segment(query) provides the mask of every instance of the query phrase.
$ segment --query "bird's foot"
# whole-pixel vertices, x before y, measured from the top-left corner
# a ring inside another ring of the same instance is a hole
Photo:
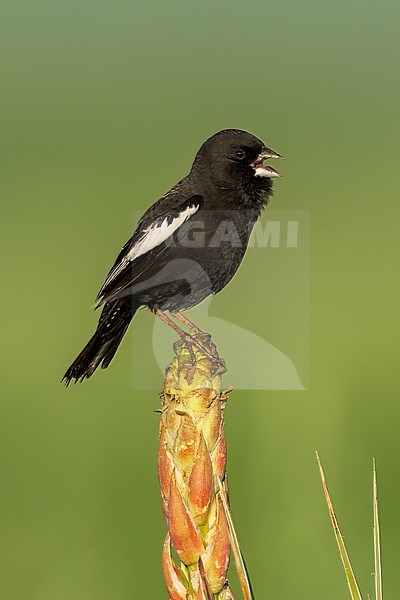
[[[211,335],[200,330],[196,327],[191,329],[190,333],[182,335],[181,339],[189,353],[192,364],[202,356],[210,360],[212,367],[212,373],[213,375],[225,373],[227,370],[225,360],[219,356],[216,346],[212,341]]]
[[[212,340],[211,335],[201,330],[192,322],[179,312],[170,313],[189,328],[190,332],[185,331],[167,316],[164,312],[159,309],[153,309],[153,312],[179,335],[180,340],[174,344],[174,351],[179,354],[183,345],[188,353],[192,365],[203,357],[211,361],[213,375],[226,372],[226,365],[224,360],[220,358],[216,347]]]
[[[218,356],[217,358],[213,357],[211,363],[212,361],[212,375],[221,375],[227,372],[227,368],[225,360],[221,357]]]
[[[214,343],[212,343],[212,338],[210,334],[206,332],[201,329],[194,323],[179,311],[175,311],[171,313],[175,318],[188,327],[192,336],[194,335],[199,338],[202,344],[206,346],[212,356],[218,357],[218,353],[216,347]]]
[[[188,353],[190,362],[193,366],[196,362],[196,355],[193,348],[192,337],[188,334],[185,335],[181,335],[179,340],[176,341],[173,345],[174,352],[178,355],[182,354],[181,353],[183,347]]]

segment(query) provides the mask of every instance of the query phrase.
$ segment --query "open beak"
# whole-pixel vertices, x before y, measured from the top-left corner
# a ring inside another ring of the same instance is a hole
[[[255,172],[255,176],[272,177],[283,177],[280,173],[268,165],[263,164],[266,159],[273,158],[280,159],[283,157],[271,149],[263,146],[262,150],[256,159],[251,165]]]

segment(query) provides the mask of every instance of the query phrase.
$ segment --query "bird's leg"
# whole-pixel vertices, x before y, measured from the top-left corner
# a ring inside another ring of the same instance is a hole
[[[196,331],[195,335],[200,334],[201,337],[203,337],[205,343],[206,343],[212,357],[215,358],[219,358],[218,353],[215,346],[211,341],[211,334],[207,333],[202,330],[195,324],[179,311],[175,311],[170,314],[184,324],[190,329],[194,329]]]
[[[210,357],[213,364],[216,370],[220,369],[222,372],[226,371],[226,366],[225,362],[219,355],[216,347],[212,340],[211,334],[207,333],[202,330],[188,318],[178,311],[172,311],[171,315],[187,326],[191,330],[195,332],[192,335],[192,337],[199,338],[203,349]]]
[[[195,329],[203,334],[204,332],[200,330],[196,324],[195,324],[179,311],[174,311],[170,314],[184,324],[190,329]]]
[[[202,354],[208,356],[214,365],[216,370],[218,369],[222,372],[226,371],[226,366],[224,361],[219,356],[214,344],[209,342],[211,337],[208,333],[207,343],[204,347],[200,340],[196,339],[196,335],[191,335],[182,329],[162,311],[156,308],[152,310],[156,316],[157,316],[165,323],[174,330],[185,343],[191,358],[192,363],[194,363],[196,359],[193,351],[192,346],[196,347]],[[179,313],[179,315],[186,320],[179,319],[188,326],[188,322],[194,328],[199,331],[195,325]],[[170,313],[175,316],[176,316],[176,313]]]
[[[192,336],[191,336],[180,327],[171,319],[164,312],[157,308],[158,309],[152,309],[152,312],[177,333],[178,335],[186,344],[190,357],[192,363],[195,363],[196,358],[191,346],[193,342]]]
[[[182,329],[171,319],[168,317],[166,313],[157,308],[151,310],[157,316],[165,323],[170,327],[181,337],[185,335],[189,335]]]

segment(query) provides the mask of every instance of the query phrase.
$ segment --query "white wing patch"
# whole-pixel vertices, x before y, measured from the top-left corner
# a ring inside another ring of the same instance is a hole
[[[144,236],[131,248],[126,257],[130,262],[142,255],[159,245],[169,237],[192,215],[198,210],[199,206],[194,204],[193,206],[189,206],[173,219],[172,221],[168,222],[171,219],[167,216],[161,223],[157,224],[154,223],[144,230]]]
[[[128,264],[140,256],[145,254],[163,242],[169,237],[186,221],[199,210],[199,205],[190,205],[170,221],[170,216],[166,216],[164,220],[158,223],[154,223],[147,227],[140,238],[121,261],[109,274],[102,288],[102,290],[122,272]]]

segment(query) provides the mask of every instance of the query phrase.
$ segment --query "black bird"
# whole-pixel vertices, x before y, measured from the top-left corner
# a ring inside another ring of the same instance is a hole
[[[272,178],[280,175],[272,167],[264,165],[264,160],[282,157],[251,134],[237,129],[226,129],[212,136],[202,145],[195,158],[190,173],[148,209],[141,218],[133,235],[120,252],[97,297],[98,305],[103,307],[95,333],[64,375],[66,386],[73,379],[81,381],[90,377],[98,366],[105,368],[109,365],[136,311],[142,306],[146,306],[178,331],[182,331],[163,311],[167,311],[188,325],[193,325],[179,311],[195,306],[211,294],[216,294],[226,286],[237,270],[244,256],[252,229],[272,193]]]

